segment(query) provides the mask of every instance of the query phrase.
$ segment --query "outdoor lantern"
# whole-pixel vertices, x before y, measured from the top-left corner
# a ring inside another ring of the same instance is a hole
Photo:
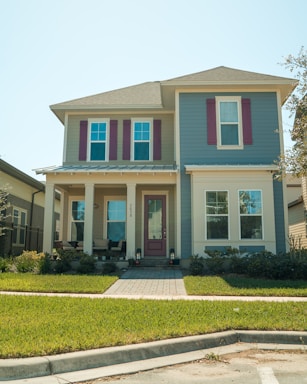
[[[175,258],[175,249],[173,248],[171,248],[169,252],[170,264],[173,264],[173,262]]]
[[[136,258],[136,264],[139,264],[140,263],[141,255],[141,248],[137,248],[136,251],[136,256],[135,254]]]

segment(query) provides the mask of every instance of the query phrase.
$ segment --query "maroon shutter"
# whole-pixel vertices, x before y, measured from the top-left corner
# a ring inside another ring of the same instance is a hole
[[[117,160],[117,131],[118,121],[116,120],[110,120],[110,133],[109,152],[109,160]]]
[[[252,132],[251,113],[251,106],[250,99],[242,99],[242,114],[243,134],[243,143],[246,145],[251,145],[252,143]]]
[[[130,151],[131,133],[131,120],[124,120],[123,123],[123,160],[130,160]]]
[[[154,128],[153,135],[153,160],[161,160],[161,120],[154,120],[153,125],[153,130]]]
[[[217,144],[216,123],[216,114],[215,99],[207,99],[207,141],[208,145],[215,145]]]
[[[87,159],[87,139],[88,125],[88,121],[80,121],[80,130],[79,149],[79,160],[82,161],[86,161]]]

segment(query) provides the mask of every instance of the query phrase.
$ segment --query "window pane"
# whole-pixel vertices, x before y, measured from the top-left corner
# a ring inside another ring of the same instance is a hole
[[[237,102],[221,102],[220,105],[220,121],[223,122],[238,122],[238,113]]]
[[[105,141],[106,139],[106,123],[92,123],[91,126],[91,140],[93,141],[97,141],[97,140],[101,141]]]
[[[72,204],[72,216],[73,220],[77,220],[84,221],[85,201],[73,201]]]
[[[108,201],[107,215],[107,219],[110,220],[122,221],[126,221],[126,202],[124,201]]]
[[[228,239],[228,216],[208,216],[207,219],[207,239]]]
[[[126,238],[125,231],[125,226],[126,228],[125,222],[108,222],[107,225],[107,238],[113,241],[118,241],[122,240]]]
[[[243,214],[262,214],[262,206],[261,191],[239,191],[240,209],[240,213]]]
[[[207,214],[227,214],[228,212],[228,193],[225,191],[209,191],[205,194],[207,194],[207,201],[206,210]]]
[[[25,212],[21,212],[21,225],[24,225],[22,226],[26,225],[26,213]]]
[[[262,239],[262,217],[260,216],[241,216],[240,220],[241,228],[241,239]]]
[[[76,241],[83,241],[84,239],[84,222],[72,222],[71,225],[71,240]]]
[[[105,143],[92,143],[91,146],[91,160],[105,160]]]
[[[239,143],[238,129],[238,125],[236,124],[231,125],[229,124],[222,124],[221,127],[221,144],[224,145],[238,145]]]
[[[134,159],[137,160],[149,160],[149,144],[148,142],[144,143],[140,142],[138,142],[134,144]]]
[[[148,200],[148,239],[162,239],[162,201],[163,200],[159,199]]]

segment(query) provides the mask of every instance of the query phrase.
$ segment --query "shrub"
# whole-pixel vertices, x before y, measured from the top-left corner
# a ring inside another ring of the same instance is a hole
[[[80,264],[77,269],[77,272],[82,274],[86,274],[93,273],[95,270],[95,262],[94,257],[86,254],[82,254],[80,258]]]
[[[117,270],[116,264],[113,262],[108,262],[104,264],[102,270],[102,274],[106,274],[106,275],[108,274],[115,273]]]
[[[37,253],[37,251],[23,251],[23,253],[19,256],[18,256],[14,259],[14,263],[18,272],[24,273],[29,272],[37,272],[39,269],[40,260],[45,256],[44,253]]]
[[[67,272],[71,270],[71,262],[75,256],[75,251],[70,251],[62,250],[58,252],[59,255],[55,262],[55,264],[54,269],[55,273],[63,273]]]
[[[40,260],[39,265],[39,273],[42,274],[48,274],[52,272],[52,265],[50,256],[47,252]]]
[[[7,272],[9,269],[9,260],[4,258],[0,257],[0,270],[3,274],[3,272]]]
[[[191,260],[189,268],[191,275],[195,276],[199,275],[203,275],[204,271],[204,266],[203,259],[198,256],[199,255],[195,255],[190,257]]]

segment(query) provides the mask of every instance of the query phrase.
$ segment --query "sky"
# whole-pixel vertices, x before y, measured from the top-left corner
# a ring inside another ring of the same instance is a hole
[[[39,180],[44,180],[44,176],[36,174],[33,169],[62,164],[64,127],[50,109],[50,105],[149,81],[160,81],[221,66],[285,77],[294,77],[282,64],[287,54],[298,55],[301,47],[307,45],[306,0],[96,0],[0,0],[0,158],[29,175]],[[283,122],[286,148],[292,145],[288,132],[293,122],[288,111],[283,111]]]

